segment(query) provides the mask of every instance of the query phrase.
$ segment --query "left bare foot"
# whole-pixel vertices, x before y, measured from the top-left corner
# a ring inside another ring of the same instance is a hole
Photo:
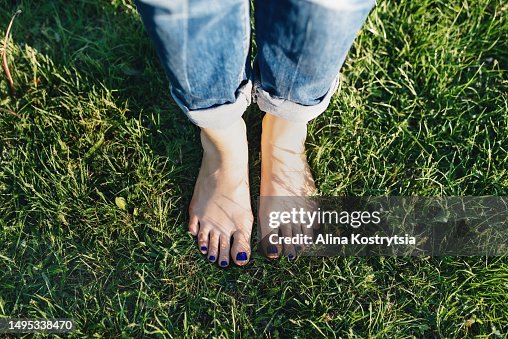
[[[315,184],[305,154],[305,141],[307,133],[307,125],[303,123],[295,123],[267,114],[263,118],[261,150],[262,154],[260,200],[259,214],[261,245],[266,256],[271,259],[276,258],[283,254],[292,260],[296,254],[296,248],[292,245],[273,244],[267,240],[271,234],[278,233],[278,229],[270,228],[266,221],[270,211],[287,210],[289,206],[279,206],[284,200],[288,201],[298,209],[302,207],[308,210],[313,204],[304,197],[314,196],[316,192]],[[280,226],[281,236],[286,237],[291,237],[298,234],[313,236],[312,228],[297,224],[284,224]],[[287,197],[290,199],[278,198],[272,199],[268,197]]]

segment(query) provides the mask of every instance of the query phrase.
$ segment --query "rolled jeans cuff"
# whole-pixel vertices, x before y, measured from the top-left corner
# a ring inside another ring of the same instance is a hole
[[[252,83],[250,79],[236,90],[236,101],[234,102],[222,104],[208,108],[194,110],[190,110],[174,93],[171,89],[171,95],[177,104],[191,121],[198,126],[204,128],[223,129],[228,127],[240,119],[251,102],[252,88]]]
[[[306,123],[323,113],[328,107],[332,97],[338,89],[340,83],[339,76],[337,76],[331,86],[328,92],[323,96],[318,104],[310,106],[304,105],[285,99],[273,96],[264,90],[258,80],[254,84],[254,100],[262,111],[289,121],[301,123]]]

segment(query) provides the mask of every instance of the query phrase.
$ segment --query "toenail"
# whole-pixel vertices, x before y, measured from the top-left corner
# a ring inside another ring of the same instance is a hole
[[[220,266],[224,267],[228,265],[228,262],[226,261],[221,261],[220,264]]]
[[[271,245],[267,247],[267,250],[268,254],[277,254],[278,252],[278,250],[276,246],[275,245]]]
[[[246,252],[239,252],[236,257],[236,260],[241,261],[245,261],[247,260],[247,256]]]
[[[207,251],[207,247],[205,246],[201,246],[201,251]]]
[[[213,255],[209,257],[209,261],[210,261],[214,262],[216,258],[215,259],[215,255],[214,257]]]
[[[289,260],[293,260],[294,259],[294,255],[293,254],[289,254],[288,257]]]

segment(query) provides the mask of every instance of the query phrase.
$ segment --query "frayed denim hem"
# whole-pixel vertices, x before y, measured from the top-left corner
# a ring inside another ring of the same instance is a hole
[[[171,90],[171,95],[177,104],[189,119],[193,123],[200,127],[204,128],[223,129],[228,127],[240,119],[251,102],[252,84],[251,80],[249,80],[236,91],[236,102],[224,104],[208,108],[195,110],[189,110],[175,94]]]
[[[303,105],[286,99],[276,97],[271,95],[262,88],[259,81],[255,81],[253,91],[254,101],[262,111],[289,121],[296,122],[306,123],[323,113],[328,107],[332,97],[338,89],[340,81],[338,75],[329,90],[322,98],[318,104],[310,106]]]

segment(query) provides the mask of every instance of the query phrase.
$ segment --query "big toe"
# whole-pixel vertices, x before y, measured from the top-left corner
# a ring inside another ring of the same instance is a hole
[[[278,240],[279,237],[276,229],[261,238],[260,243],[261,249],[265,256],[269,259],[277,259],[281,255],[283,248],[281,244],[277,242],[273,243],[272,241],[273,239]]]
[[[231,256],[235,264],[241,266],[247,264],[249,260],[250,256],[250,236],[244,232],[238,231],[233,234],[233,242],[231,250]]]

